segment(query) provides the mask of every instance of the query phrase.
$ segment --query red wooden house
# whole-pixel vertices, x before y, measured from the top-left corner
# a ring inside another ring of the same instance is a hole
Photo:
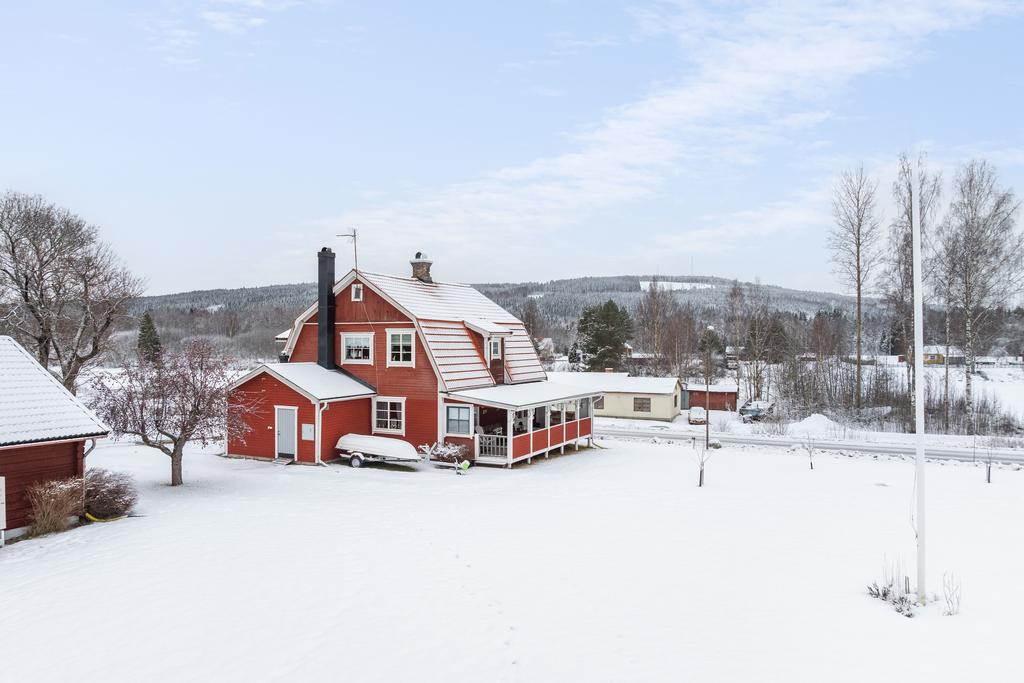
[[[431,262],[417,253],[411,278],[353,270],[335,281],[333,252],[326,248],[319,252],[318,301],[297,318],[284,347],[281,363],[260,366],[235,382],[232,395],[259,401],[246,438],[229,440],[228,455],[271,459],[284,458],[311,464],[337,459],[336,442],[347,433],[379,435],[404,440],[417,447],[441,441],[465,446],[468,457],[481,464],[508,465],[590,438],[593,391],[549,382],[522,322],[468,285],[434,282],[430,272]]]
[[[30,508],[26,495],[27,490],[32,484],[83,475],[86,442],[107,436],[110,430],[84,405],[12,338],[0,335],[0,543],[6,531],[11,537],[20,534],[30,523]]]

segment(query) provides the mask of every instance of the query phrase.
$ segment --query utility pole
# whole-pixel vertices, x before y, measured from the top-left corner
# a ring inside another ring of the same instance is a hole
[[[705,385],[705,425],[706,429],[705,442],[705,448],[710,448],[710,394],[712,351],[710,341],[710,336],[714,331],[714,326],[708,325],[706,333],[710,342],[706,344]]]
[[[351,239],[353,247],[354,257],[354,269],[358,271],[358,230],[353,227],[350,232],[336,235],[336,237],[339,237]]]
[[[916,528],[917,544],[917,595],[920,603],[924,605],[926,598],[926,559],[925,490],[925,463],[924,450],[925,428],[923,338],[924,309],[923,302],[923,269],[920,207],[915,174],[912,178],[911,189],[912,239],[913,261],[914,339],[915,351],[914,355],[915,431]]]

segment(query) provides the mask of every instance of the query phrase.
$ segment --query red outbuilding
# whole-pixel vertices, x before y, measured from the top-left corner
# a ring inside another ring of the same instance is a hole
[[[594,391],[548,382],[524,323],[468,285],[435,282],[431,275],[431,261],[417,253],[409,278],[352,270],[336,281],[334,271],[335,253],[326,248],[319,252],[318,301],[297,318],[284,346],[281,363],[262,365],[238,380],[232,390],[233,399],[260,407],[247,419],[250,429],[244,437],[228,440],[229,456],[290,460],[312,464],[339,458],[335,445],[341,436],[351,433],[402,439],[415,447],[437,443],[465,445],[467,457],[481,464],[507,465],[590,439]]]
[[[12,338],[0,335],[0,538],[20,535],[30,523],[30,508],[26,494],[28,488],[35,483],[83,475],[86,444],[108,435],[109,429],[80,401],[73,395]]]
[[[710,392],[705,386],[687,383],[684,388],[684,408],[695,407],[706,407],[708,403],[710,410],[733,411],[737,410],[738,388],[734,385],[710,385]]]

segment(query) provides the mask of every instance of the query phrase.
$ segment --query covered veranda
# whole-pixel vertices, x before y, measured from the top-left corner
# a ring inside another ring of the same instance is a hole
[[[593,400],[602,394],[589,390],[544,381],[520,384],[510,384],[452,392],[443,397],[442,412],[446,442],[465,446],[476,463],[511,467],[513,463],[546,454],[556,449],[563,453],[568,445],[578,450],[580,441],[592,439]]]

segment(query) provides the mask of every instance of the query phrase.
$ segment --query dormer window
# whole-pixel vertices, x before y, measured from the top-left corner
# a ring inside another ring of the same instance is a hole
[[[351,287],[351,300],[354,302],[359,302],[363,301],[363,285],[360,283],[353,283]]]
[[[499,338],[492,338],[490,341],[490,357],[491,361],[497,360],[501,360],[502,356],[502,340]]]

